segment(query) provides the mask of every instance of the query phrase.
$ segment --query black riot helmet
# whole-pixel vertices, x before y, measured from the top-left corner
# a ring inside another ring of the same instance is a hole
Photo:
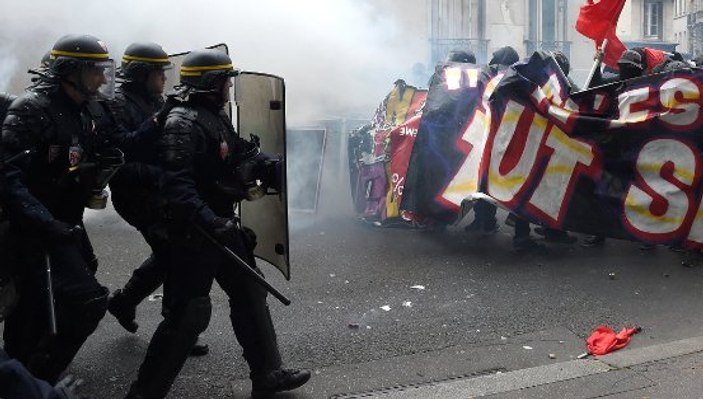
[[[101,40],[89,35],[65,35],[57,41],[50,52],[50,61],[49,72],[62,81],[69,83],[82,93],[90,97],[96,95],[98,90],[108,97],[114,90],[114,62],[110,57],[107,47]],[[100,72],[106,77],[102,83],[93,84],[87,80],[88,75]],[[70,79],[73,75],[77,79]]]
[[[492,58],[489,62],[489,65],[509,66],[519,61],[519,56],[515,49],[509,46],[505,46],[497,50],[492,54]]]
[[[445,61],[448,62],[467,63],[476,64],[476,59],[474,53],[470,50],[451,50],[448,54]]]
[[[218,93],[222,88],[222,84],[230,77],[236,76],[238,71],[234,69],[231,58],[224,52],[214,49],[199,49],[191,52],[184,58],[180,68],[180,81],[181,85],[186,87],[194,93]]]
[[[145,81],[153,70],[166,70],[172,67],[168,55],[160,45],[152,42],[135,42],[128,46],[123,55],[121,63],[120,76],[124,81],[129,82],[141,83]]]

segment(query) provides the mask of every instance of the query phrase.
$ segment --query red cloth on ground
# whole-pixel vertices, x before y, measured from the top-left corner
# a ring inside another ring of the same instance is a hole
[[[611,68],[618,69],[617,62],[624,51],[627,49],[617,36],[616,31],[618,20],[624,6],[626,0],[602,0],[595,4],[592,0],[588,0],[588,3],[582,6],[576,23],[576,30],[585,36],[594,40],[597,48],[599,49],[604,39],[608,39],[608,44],[605,50],[603,62]]]
[[[624,347],[629,343],[631,336],[641,331],[641,327],[627,328],[623,328],[617,335],[611,328],[604,326],[598,326],[587,339],[587,346],[588,352],[594,355],[604,355]]]

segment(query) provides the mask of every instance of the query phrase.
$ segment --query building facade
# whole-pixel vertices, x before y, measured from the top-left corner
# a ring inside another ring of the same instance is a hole
[[[570,57],[575,75],[585,75],[593,63],[594,45],[592,40],[581,35],[574,28],[582,5],[586,0],[426,0],[424,11],[427,15],[427,61],[431,66],[441,61],[452,48],[470,48],[476,55],[479,63],[487,63],[493,51],[503,46],[509,45],[515,48],[521,56],[527,56],[536,50],[560,50]],[[694,3],[703,3],[703,0],[626,0],[617,28],[618,37],[629,47],[654,47],[669,51],[682,50],[682,45],[690,47],[688,40],[691,35],[691,17],[681,17],[682,14],[691,15],[681,9],[692,9]],[[699,26],[701,34],[696,36],[703,40],[703,15],[701,15]],[[703,14],[703,10],[697,7],[695,15]],[[684,19],[686,27],[679,26]],[[693,52],[683,49],[685,53]]]
[[[674,34],[674,41],[679,44],[679,51],[691,57],[694,57],[703,52],[703,0],[675,0],[674,5],[674,22],[673,26]]]

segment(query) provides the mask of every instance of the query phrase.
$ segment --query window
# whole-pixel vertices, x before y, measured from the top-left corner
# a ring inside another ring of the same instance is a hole
[[[556,0],[542,0],[542,40],[547,41],[554,42],[557,38],[557,25],[556,27],[557,19],[557,13]]]
[[[662,35],[663,9],[663,5],[661,0],[644,0],[644,36],[648,38],[656,38],[661,39]]]

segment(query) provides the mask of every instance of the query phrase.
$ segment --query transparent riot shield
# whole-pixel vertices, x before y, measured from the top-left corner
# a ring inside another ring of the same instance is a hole
[[[267,261],[280,270],[286,279],[290,279],[287,191],[286,176],[286,162],[283,156],[286,152],[285,89],[284,79],[272,75],[250,72],[241,72],[235,79],[234,89],[237,120],[237,129],[241,138],[248,139],[252,133],[259,137],[262,152],[279,155],[283,158],[281,192],[271,193],[256,201],[243,201],[240,205],[240,215],[243,225],[253,229],[257,235],[258,244],[255,250],[257,258]]]

